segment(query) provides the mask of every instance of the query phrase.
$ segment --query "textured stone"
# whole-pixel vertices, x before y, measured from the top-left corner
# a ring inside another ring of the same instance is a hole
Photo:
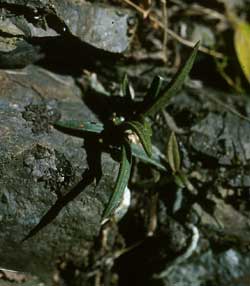
[[[21,35],[27,37],[53,37],[66,34],[76,37],[81,41],[102,50],[114,53],[123,53],[129,46],[136,24],[135,13],[127,9],[123,9],[116,7],[107,6],[80,1],[56,0],[49,1],[47,0],[42,1],[8,0],[0,0],[0,6],[4,5],[5,9],[2,11],[3,15],[4,29],[13,35]],[[4,18],[11,10],[12,17]],[[23,13],[20,14],[20,6]]]
[[[118,165],[107,153],[101,153],[102,175],[98,183],[91,174],[88,157],[84,148],[82,139],[65,134],[53,128],[51,124],[61,115],[64,119],[69,118],[97,121],[96,117],[83,103],[80,96],[80,92],[70,77],[62,77],[32,66],[19,73],[0,72],[1,89],[0,94],[0,241],[0,255],[1,267],[33,273],[45,280],[50,280],[58,258],[63,257],[81,265],[82,260],[100,229],[100,222],[102,213],[111,193]],[[50,214],[47,218],[47,225],[31,238],[23,242],[22,240],[41,220],[50,209]],[[96,153],[95,146],[90,152]]]

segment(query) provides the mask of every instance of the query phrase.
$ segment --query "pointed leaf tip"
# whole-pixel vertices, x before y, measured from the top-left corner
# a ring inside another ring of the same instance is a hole
[[[124,192],[128,184],[129,178],[130,178],[131,168],[131,163],[132,165],[131,158],[131,149],[129,144],[126,143],[122,145],[121,153],[122,152],[121,162],[119,172],[117,177],[114,191],[103,214],[103,220],[111,216],[119,205],[122,199],[123,195]]]
[[[143,114],[145,116],[153,116],[157,112],[166,106],[169,101],[179,90],[182,86],[187,76],[191,70],[193,66],[199,47],[199,40],[195,45],[190,55],[187,60],[174,77],[168,85],[165,90],[162,91],[159,95]]]
[[[104,128],[103,124],[99,123],[91,122],[87,122],[76,120],[59,120],[53,125],[56,127],[68,129],[75,131],[90,132],[97,133],[101,133],[104,129]]]
[[[180,166],[181,164],[179,148],[176,137],[174,132],[172,132],[170,136],[167,148],[167,156],[169,164],[174,174],[180,170]]]

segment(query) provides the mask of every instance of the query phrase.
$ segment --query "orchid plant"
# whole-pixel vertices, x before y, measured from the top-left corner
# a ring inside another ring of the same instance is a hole
[[[131,172],[132,158],[137,157],[153,165],[162,170],[167,170],[167,165],[162,162],[158,154],[153,151],[151,140],[152,132],[149,119],[166,106],[171,98],[176,94],[183,84],[186,77],[189,73],[193,65],[198,51],[199,42],[194,47],[189,57],[179,71],[166,87],[162,89],[163,77],[157,76],[154,78],[150,87],[145,96],[143,101],[137,106],[136,110],[133,110],[127,118],[122,117],[115,114],[110,120],[108,124],[88,122],[81,122],[73,120],[60,120],[54,124],[57,127],[70,129],[76,131],[83,131],[83,138],[85,132],[89,132],[97,134],[105,146],[109,146],[109,151],[118,150],[120,159],[120,166],[113,193],[110,198],[108,203],[103,213],[103,220],[113,215],[116,209],[122,200],[123,194],[128,184]],[[130,87],[127,76],[125,76],[122,85],[122,89],[123,95],[132,98]],[[137,143],[132,142],[131,137],[137,138]],[[171,170],[173,164],[170,163]]]

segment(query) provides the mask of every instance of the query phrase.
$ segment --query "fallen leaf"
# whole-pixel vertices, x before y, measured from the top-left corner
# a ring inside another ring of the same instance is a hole
[[[242,69],[244,74],[249,82],[250,82],[250,24],[246,22],[239,20],[235,23],[234,27],[235,31],[234,38],[234,44],[239,63],[240,63]]]

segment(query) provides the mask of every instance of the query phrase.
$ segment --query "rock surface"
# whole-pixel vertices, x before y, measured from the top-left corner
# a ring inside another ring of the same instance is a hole
[[[250,160],[249,154],[250,149],[249,140],[250,129],[249,114],[250,103],[248,98],[225,94],[218,91],[205,88],[188,88],[173,99],[168,109],[175,119],[178,126],[185,130],[187,134],[177,134],[182,154],[182,166],[191,181],[196,188],[196,192],[187,193],[187,189],[183,192],[184,196],[182,207],[179,213],[186,214],[188,219],[198,227],[200,236],[199,244],[192,257],[185,262],[176,266],[163,281],[164,285],[196,286],[201,285],[249,285],[249,267],[250,257],[249,252],[250,234],[248,198],[249,192],[248,188],[249,184],[247,177]]]
[[[43,281],[51,281],[51,276],[55,269],[57,260],[61,258],[72,260],[80,266],[100,228],[100,222],[102,213],[111,193],[118,165],[104,152],[101,156],[102,176],[98,183],[91,172],[89,162],[89,155],[83,147],[83,140],[63,133],[53,128],[51,123],[58,119],[60,115],[65,119],[73,118],[83,120],[97,121],[96,117],[82,102],[79,91],[72,78],[59,76],[36,67],[31,66],[19,72],[0,72],[1,89],[0,94],[0,241],[1,248],[0,253],[1,267],[33,273],[41,277]],[[24,237],[37,225],[48,211],[45,226],[34,236],[23,242]],[[94,146],[91,152],[96,152]]]
[[[78,45],[85,43],[93,47],[93,51],[96,48],[104,52],[117,53],[124,53],[129,47],[136,25],[136,20],[135,15],[131,10],[91,3],[83,1],[78,1],[58,0],[48,1],[0,0],[0,6],[1,10],[0,31],[4,33],[4,37],[0,37],[0,66],[9,68],[15,65],[12,63],[8,64],[7,59],[2,59],[7,51],[12,51],[15,55],[15,50],[20,43],[27,41],[32,42],[33,46],[33,52],[26,64],[33,63],[42,58],[43,54],[37,50],[37,46],[41,46],[45,45],[42,39],[46,40],[46,44],[50,40],[65,37],[64,45],[69,42],[78,40]],[[23,49],[23,56],[26,57],[25,49]],[[14,55],[8,54],[9,59]],[[84,54],[84,49],[81,53]]]
[[[194,82],[172,99],[166,110],[172,121],[160,114],[155,125],[153,142],[158,146],[162,153],[166,152],[170,130],[175,131],[181,153],[181,167],[193,188],[185,186],[181,188],[171,181],[169,175],[162,174],[156,186],[152,187],[159,195],[159,200],[157,212],[157,227],[153,236],[137,250],[120,259],[120,264],[122,285],[178,285],[182,286],[221,285],[249,285],[249,265],[250,257],[249,250],[250,240],[249,183],[247,177],[249,173],[249,136],[250,132],[249,113],[250,102],[248,98],[224,93],[201,86]],[[147,229],[148,221],[136,213],[136,208],[140,210],[150,209],[152,201],[147,204],[149,194],[144,192],[139,198],[135,209],[136,214],[127,225],[135,232],[143,226]],[[196,227],[198,235],[193,235],[187,227],[187,222]],[[142,187],[147,188],[147,182]]]
[[[241,286],[245,286],[249,285],[250,279],[249,274],[250,262],[250,258],[239,252],[232,249],[230,249],[219,254],[215,254],[210,251],[203,254],[199,257],[194,258],[193,261],[189,261],[188,264],[178,265],[168,276],[166,280],[164,285],[188,286],[215,285]]]

